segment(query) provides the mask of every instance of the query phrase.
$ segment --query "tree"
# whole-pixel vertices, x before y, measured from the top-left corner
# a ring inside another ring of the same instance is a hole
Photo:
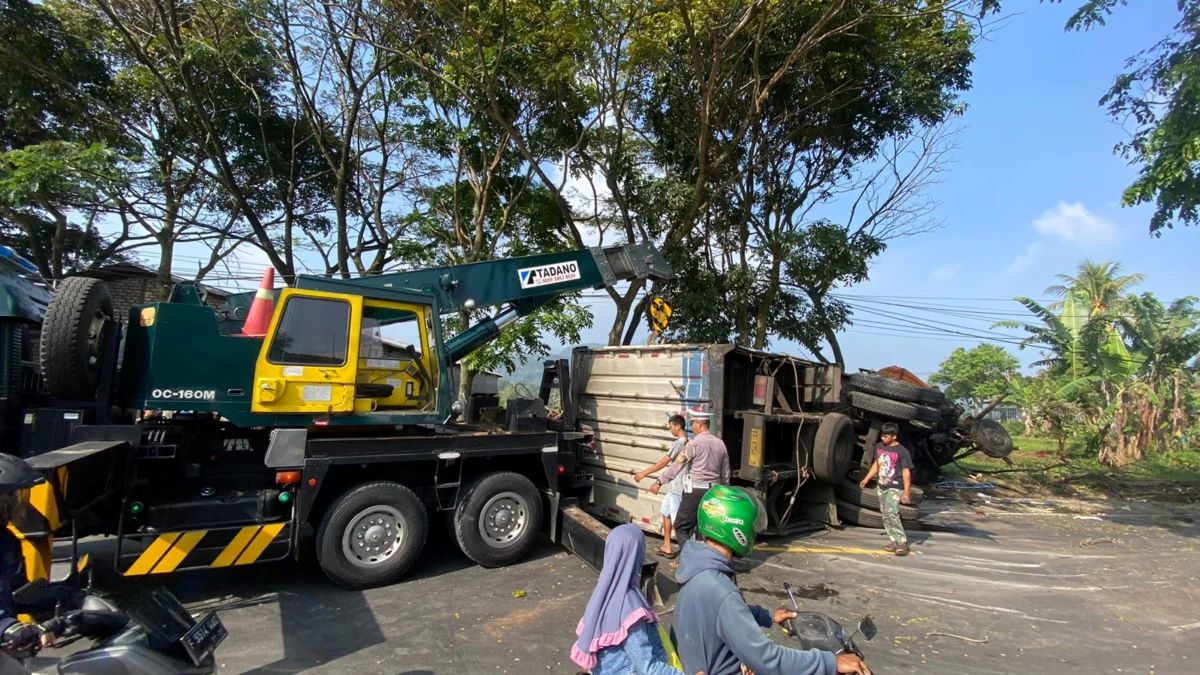
[[[153,101],[163,109],[162,118],[187,136],[179,140],[189,159],[218,190],[209,203],[231,218],[229,236],[260,248],[286,281],[292,281],[297,271],[296,253],[308,232],[323,234],[330,228],[326,215],[330,179],[314,140],[328,131],[313,127],[284,93],[285,72],[263,31],[258,3],[211,0],[124,0],[87,0],[75,4],[113,36],[114,47],[127,61],[130,75],[137,78]]]
[[[1188,296],[1166,305],[1150,294],[1120,298],[1111,293],[1094,314],[1092,292],[1101,293],[1113,285],[1095,281],[1129,278],[1115,276],[1119,268],[1112,264],[1091,265],[1091,269],[1113,274],[1081,274],[1074,279],[1057,313],[1026,298],[1018,299],[1040,319],[1041,324],[1005,324],[1024,328],[1028,334],[1027,343],[1036,344],[1047,351],[1045,375],[1057,383],[1055,391],[1043,394],[1047,401],[1071,405],[1090,431],[1102,462],[1117,468],[1138,461],[1154,448],[1165,448],[1191,424],[1192,374],[1188,367],[1200,354],[1200,315],[1196,298]]]
[[[113,99],[113,83],[103,60],[45,7],[22,0],[4,0],[0,7],[0,32],[9,37],[0,44],[0,238],[35,263],[46,278],[59,278],[70,270],[84,268],[98,260],[111,257],[118,252],[97,229],[96,220],[102,205],[126,183],[121,171],[123,159],[115,148],[121,140],[114,126],[104,122]]]
[[[1088,296],[1090,307],[1087,314],[1094,317],[1119,308],[1121,303],[1132,288],[1142,283],[1146,277],[1142,273],[1122,274],[1120,262],[1106,261],[1096,263],[1086,259],[1079,265],[1075,276],[1060,274],[1056,276],[1062,283],[1047,288],[1045,292],[1058,297],[1065,297],[1074,289],[1082,290]]]
[[[999,345],[981,344],[970,349],[956,348],[941,364],[938,371],[931,376],[930,382],[942,386],[948,399],[965,403],[969,409],[977,408],[986,402],[1008,393],[1010,380],[1017,376],[1019,368],[1018,360]]]
[[[1195,149],[1200,143],[1200,0],[1175,0],[1181,16],[1174,29],[1152,47],[1127,59],[1127,71],[1117,76],[1113,85],[1100,101],[1116,121],[1133,125],[1131,139],[1117,145],[1116,151],[1139,168],[1138,178],[1123,192],[1122,203],[1126,206],[1155,202],[1155,209],[1149,225],[1150,234],[1157,236],[1175,224],[1194,225],[1200,222],[1200,156]],[[1067,21],[1067,31],[1088,30],[1103,26],[1117,7],[1125,5],[1128,0],[1088,0]]]
[[[1067,461],[1067,439],[1080,430],[1082,421],[1078,405],[1062,395],[1064,388],[1062,382],[1045,371],[1034,377],[1014,376],[1008,382],[1009,399],[1020,407],[1026,435],[1032,436],[1040,432],[1049,432],[1057,441],[1058,459]]]

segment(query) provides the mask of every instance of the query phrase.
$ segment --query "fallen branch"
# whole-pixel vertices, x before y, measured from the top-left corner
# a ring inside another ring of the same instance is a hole
[[[1055,483],[1063,483],[1073,481],[1077,479],[1091,477],[1099,479],[1110,480],[1111,476],[1109,475],[1092,471],[1087,471],[1079,473],[1072,474],[1056,480]]]
[[[941,636],[953,638],[973,643],[981,644],[988,643],[988,638],[978,639],[953,634],[938,632],[928,632],[925,637]]]
[[[976,470],[975,473],[983,474],[987,475],[1009,473],[1034,472],[1046,471],[1057,468],[1065,467],[1071,465],[1067,462],[1061,462],[1056,464],[1039,467],[1033,467],[1010,469],[988,470]]]

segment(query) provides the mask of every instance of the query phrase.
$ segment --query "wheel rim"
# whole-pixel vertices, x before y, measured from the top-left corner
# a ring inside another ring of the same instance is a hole
[[[105,321],[112,318],[102,307],[95,310],[89,323],[88,348],[88,367],[96,367],[99,362],[101,348],[100,341],[101,334]]]
[[[369,568],[384,564],[393,559],[400,550],[404,538],[403,517],[399,511],[392,507],[384,505],[376,505],[368,508],[357,514],[344,531],[342,539],[343,554],[350,563],[358,567]]]
[[[1003,426],[990,420],[984,420],[979,423],[980,431],[977,443],[988,455],[1008,454],[1011,437]]]
[[[495,548],[507,548],[517,543],[528,527],[529,513],[529,505],[523,496],[511,491],[497,494],[488,500],[481,511],[478,526],[480,536],[489,545]]]

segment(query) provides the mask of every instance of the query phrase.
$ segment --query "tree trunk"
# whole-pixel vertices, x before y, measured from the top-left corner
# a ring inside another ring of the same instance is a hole
[[[770,312],[774,305],[778,292],[780,280],[782,261],[780,256],[773,253],[774,259],[772,265],[769,282],[765,293],[759,301],[756,319],[756,327],[753,348],[762,350],[766,348]]]
[[[646,310],[651,298],[652,288],[651,291],[644,295],[635,307],[631,315],[625,335],[621,344],[626,345],[631,344],[638,328],[642,317],[645,316]]]

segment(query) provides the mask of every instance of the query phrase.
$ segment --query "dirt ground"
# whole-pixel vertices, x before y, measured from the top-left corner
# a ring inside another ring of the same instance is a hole
[[[750,602],[773,607],[788,603],[783,581],[791,582],[803,607],[827,613],[848,624],[865,613],[875,618],[880,634],[863,648],[876,673],[1200,673],[1200,506],[1149,502],[1006,499],[970,493],[959,497],[927,499],[929,531],[912,532],[913,554],[904,559],[882,554],[883,532],[855,528],[763,541],[738,576]],[[442,535],[432,538],[418,574],[403,583],[359,593],[335,589],[312,565],[267,567],[160,578],[195,611],[218,609],[230,635],[217,653],[221,671],[230,673],[337,672],[376,673],[575,673],[567,652],[597,574],[570,555],[548,543],[522,564],[490,571],[468,563]],[[151,581],[108,580],[118,592],[135,592]],[[776,627],[770,633],[780,643],[787,640]],[[53,653],[39,662],[49,667]],[[662,613],[671,619],[670,601]]]

